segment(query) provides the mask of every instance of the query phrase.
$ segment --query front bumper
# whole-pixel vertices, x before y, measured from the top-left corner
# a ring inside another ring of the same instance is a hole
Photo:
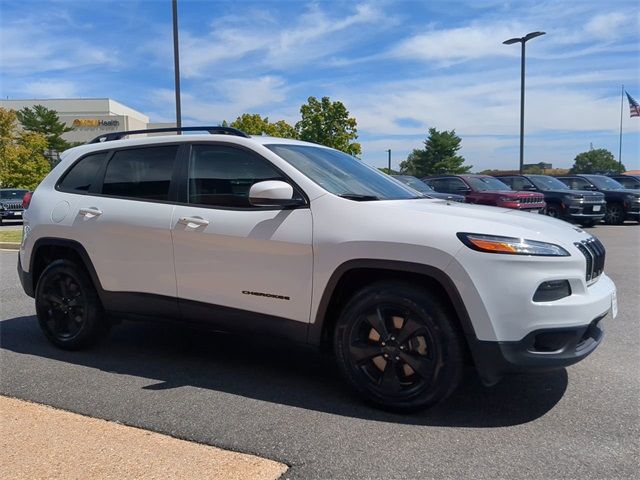
[[[606,201],[601,203],[575,203],[563,204],[565,216],[575,220],[584,219],[593,219],[595,220],[604,218],[606,207]]]
[[[526,373],[546,371],[569,366],[582,360],[595,350],[602,340],[604,335],[601,323],[606,314],[597,317],[589,323],[578,327],[568,328],[543,329],[532,332],[519,341],[511,342],[489,342],[472,339],[469,344],[479,374],[484,384],[492,385],[498,382],[505,374],[516,373]]]
[[[21,219],[23,216],[23,210],[0,210],[0,217],[4,219]]]

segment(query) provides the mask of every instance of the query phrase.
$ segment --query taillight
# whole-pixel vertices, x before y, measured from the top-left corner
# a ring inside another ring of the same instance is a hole
[[[22,202],[22,206],[24,210],[28,209],[30,202],[32,198],[33,193],[30,191],[24,195]]]

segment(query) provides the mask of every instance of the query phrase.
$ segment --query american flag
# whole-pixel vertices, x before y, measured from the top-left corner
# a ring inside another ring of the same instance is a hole
[[[626,94],[629,102],[630,112],[630,117],[640,117],[640,104],[632,97],[625,91]]]

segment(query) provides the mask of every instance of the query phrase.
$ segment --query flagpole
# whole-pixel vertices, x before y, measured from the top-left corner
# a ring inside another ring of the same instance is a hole
[[[621,162],[622,140],[622,133],[623,111],[624,89],[624,85],[622,85],[621,94],[621,106],[620,123],[619,144],[619,163],[621,166]]]

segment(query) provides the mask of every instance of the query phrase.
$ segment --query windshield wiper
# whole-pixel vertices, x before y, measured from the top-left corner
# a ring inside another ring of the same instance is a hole
[[[356,201],[372,201],[379,200],[378,196],[360,194],[347,192],[339,195],[342,198],[344,198]]]

